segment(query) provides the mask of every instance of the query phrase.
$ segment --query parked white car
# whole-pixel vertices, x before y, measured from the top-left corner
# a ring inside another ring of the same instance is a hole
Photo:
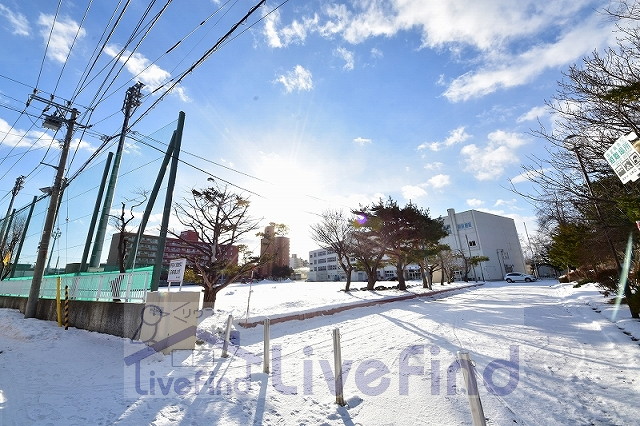
[[[536,281],[536,277],[532,275],[517,272],[513,272],[505,275],[504,280],[510,283],[520,281],[525,282],[529,282]]]

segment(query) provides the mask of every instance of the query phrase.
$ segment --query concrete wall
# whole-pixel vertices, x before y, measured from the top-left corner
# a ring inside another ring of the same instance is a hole
[[[69,300],[69,326],[90,331],[94,331],[127,338],[137,338],[142,321],[142,316],[145,304],[139,303],[126,303],[85,301]],[[40,299],[37,307],[36,318],[44,320],[57,321],[56,301],[52,299]],[[0,296],[0,308],[17,309],[24,313],[28,298]]]

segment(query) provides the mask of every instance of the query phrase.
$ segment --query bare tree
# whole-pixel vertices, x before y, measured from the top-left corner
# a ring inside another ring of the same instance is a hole
[[[121,202],[121,209],[119,215],[110,215],[110,223],[117,231],[119,233],[117,249],[118,255],[118,265],[120,273],[126,273],[126,263],[128,254],[129,255],[134,257],[135,253],[128,253],[128,247],[131,242],[127,237],[127,235],[130,231],[129,224],[135,219],[134,210],[145,203],[147,199],[148,191],[140,189],[134,192],[138,195],[135,197]],[[127,203],[129,207],[127,210]]]
[[[556,235],[552,243],[560,249],[570,241],[563,241],[564,236],[573,234],[559,231],[569,226],[587,227],[591,247],[601,249],[595,269],[610,269],[622,273],[621,261],[629,234],[635,231],[635,222],[640,216],[637,200],[640,196],[640,184],[636,182],[622,184],[605,159],[604,154],[620,136],[633,132],[640,135],[640,73],[637,65],[640,61],[640,6],[637,1],[621,0],[611,4],[608,13],[618,21],[617,45],[602,51],[595,51],[579,63],[571,66],[559,83],[557,93],[546,105],[555,117],[553,128],[547,130],[543,125],[532,133],[550,143],[548,159],[531,158],[532,164],[525,167],[525,174],[536,186],[535,193],[523,194],[539,206],[538,215],[540,223],[548,233]],[[640,318],[640,283],[635,279],[630,279],[625,287],[625,297],[633,317]]]
[[[322,247],[332,250],[336,255],[338,263],[344,272],[346,277],[345,291],[350,291],[351,278],[351,274],[355,267],[351,260],[351,255],[353,251],[353,247],[354,219],[346,217],[342,210],[327,210],[321,214],[321,222],[316,224],[311,225],[311,238]]]
[[[170,232],[193,249],[194,254],[187,257],[188,264],[192,266],[202,280],[201,284],[204,288],[204,308],[213,308],[218,294],[221,290],[240,277],[245,276],[260,266],[268,262],[268,258],[253,255],[241,241],[252,234],[258,229],[259,221],[250,217],[248,212],[250,203],[248,198],[232,192],[226,187],[215,184],[203,189],[192,189],[190,198],[185,198],[183,203],[176,205],[175,210],[176,217],[183,226],[196,232],[200,241],[191,241],[181,238],[178,233]],[[210,177],[209,181],[215,182]]]

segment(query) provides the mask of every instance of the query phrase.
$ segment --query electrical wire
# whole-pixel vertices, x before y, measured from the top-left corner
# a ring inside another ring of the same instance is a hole
[[[96,64],[100,56],[122,19],[131,1],[132,0],[128,0],[118,15],[116,20],[111,27],[106,38],[105,35],[109,26],[121,5],[122,0],[119,1],[107,24],[104,28],[103,32],[94,49],[90,58],[89,64],[85,68],[77,85],[71,100],[74,101],[77,97],[91,82],[95,77],[88,82],[87,85],[83,87]],[[96,78],[102,71],[102,70],[96,74]],[[103,70],[107,67],[105,66]]]
[[[225,183],[230,186],[234,187],[251,194],[257,196],[261,198],[265,198],[265,197],[253,191],[247,189],[214,175],[207,171],[184,160],[178,158],[178,161],[213,178],[221,181]],[[158,148],[153,146],[141,140],[137,140],[142,144],[158,151],[163,152]]]
[[[198,155],[181,149],[181,153],[189,155],[193,157],[225,169],[244,176],[260,181],[264,183],[271,183],[269,182],[257,177],[225,165],[221,164]],[[131,138],[148,146],[141,138],[137,138],[131,135],[141,135],[144,139],[148,139],[152,140],[157,143],[161,144],[168,147],[166,143],[140,133],[135,131],[130,131],[130,139]],[[152,147],[156,150],[158,148]]]
[[[59,0],[58,3],[49,33],[43,56],[38,74],[35,87],[38,87],[44,66],[45,60],[46,59],[53,32],[57,19],[62,1],[63,0]]]
[[[85,11],[72,41],[71,45],[68,50],[67,55],[63,64],[57,80],[53,90],[53,95],[56,92],[60,82],[68,61],[79,35],[87,16],[93,2],[93,0],[90,0],[88,4],[85,9]]]
[[[218,50],[221,46],[236,30],[242,24],[261,6],[267,1],[265,0],[261,0],[247,12],[242,19],[237,22],[209,49],[185,71],[179,74],[177,78],[173,78],[151,92],[154,93],[171,83],[167,89],[132,123],[130,127],[132,127],[137,123],[159,103],[163,100],[165,96],[173,90],[184,78],[207,60],[214,52]],[[289,0],[285,0],[286,4]]]

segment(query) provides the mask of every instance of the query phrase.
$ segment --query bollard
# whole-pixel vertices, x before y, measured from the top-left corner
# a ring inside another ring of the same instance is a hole
[[[485,426],[486,424],[477,384],[474,368],[468,352],[464,351],[458,351],[457,353],[465,382],[471,410],[473,425],[476,426]]]
[[[264,358],[263,373],[270,373],[270,319],[265,317],[264,324]]]
[[[346,405],[343,394],[342,362],[341,355],[340,340],[340,336],[339,329],[335,328],[333,331],[334,360],[335,378],[335,385],[336,403],[342,406]]]
[[[223,344],[222,354],[221,356],[225,358],[229,356],[227,350],[228,352],[228,348],[232,323],[232,319],[233,319],[232,315],[229,315],[227,321],[225,333],[225,336]]]
[[[64,313],[64,320],[65,330],[68,330],[69,324],[69,294],[68,285],[65,285],[65,292]]]

